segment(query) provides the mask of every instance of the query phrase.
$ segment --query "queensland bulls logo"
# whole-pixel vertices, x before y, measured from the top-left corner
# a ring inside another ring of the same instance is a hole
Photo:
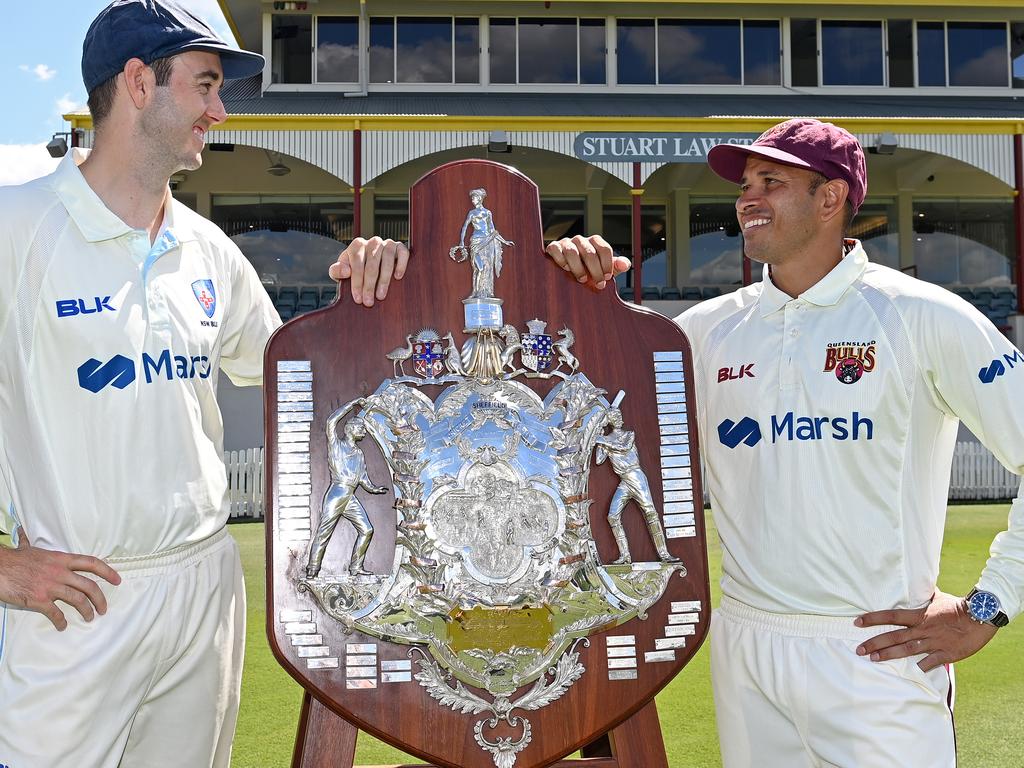
[[[874,370],[876,363],[876,342],[873,340],[865,342],[832,342],[827,345],[824,372],[833,372],[838,380],[845,384],[853,384],[860,380],[864,374]]]

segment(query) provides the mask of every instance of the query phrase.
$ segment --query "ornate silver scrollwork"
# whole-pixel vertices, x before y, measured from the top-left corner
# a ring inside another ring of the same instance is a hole
[[[428,328],[406,335],[405,344],[386,354],[396,372],[372,393],[337,410],[327,425],[332,459],[332,488],[341,487],[354,510],[356,487],[373,492],[357,442],[367,435],[380,451],[390,471],[395,498],[396,547],[390,572],[366,575],[362,568],[365,545],[357,544],[347,573],[325,574],[318,569],[326,543],[312,545],[308,562],[317,566],[301,583],[323,610],[349,630],[413,647],[421,669],[414,677],[439,704],[465,714],[490,713],[473,728],[477,744],[492,755],[496,768],[510,768],[532,739],[530,721],[512,711],[540,709],[559,699],[585,672],[577,647],[589,634],[640,617],[662,596],[671,577],[686,570],[670,552],[630,430],[624,429],[619,394],[614,403],[580,371],[580,361],[571,350],[576,338],[568,327],[548,336],[544,319],[531,319],[525,333],[488,315],[485,322],[470,322],[470,303],[501,307],[493,293],[494,279],[500,273],[502,247],[512,245],[498,235],[480,190],[473,190],[473,205],[451,257],[459,262],[473,256],[473,291],[466,301],[468,341],[459,349],[453,333]],[[608,461],[621,480],[607,515],[621,554],[616,563],[600,563],[590,524],[589,475],[594,462]],[[629,502],[640,506],[660,560],[634,564],[619,518]],[[543,398],[518,378],[554,380]],[[501,721],[519,735],[491,735]],[[533,687],[513,702],[509,696],[530,682]],[[431,398],[420,388],[441,385],[441,393]],[[475,229],[468,250],[463,243],[470,225]],[[402,367],[411,358],[414,376]],[[346,417],[342,440],[336,430]]]

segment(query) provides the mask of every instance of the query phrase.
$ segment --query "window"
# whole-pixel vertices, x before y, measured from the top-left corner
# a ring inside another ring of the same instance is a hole
[[[661,287],[667,285],[668,273],[668,255],[666,249],[666,219],[664,206],[659,205],[641,206],[641,248],[643,261],[642,274],[642,286],[647,287]],[[605,205],[604,210],[603,230],[605,238],[617,253],[632,259],[632,214],[630,205]],[[615,277],[620,289],[633,285],[634,269]]]
[[[577,83],[577,25],[575,19],[563,18],[544,19],[520,18],[518,22],[519,83]]]
[[[325,265],[335,260],[339,251],[339,241],[350,239],[353,215],[352,200],[333,196],[289,195],[213,195],[211,217],[240,247],[267,285],[326,283]]]
[[[848,231],[848,236],[862,241],[870,261],[896,269],[900,269],[900,260],[897,223],[898,215],[896,203],[892,201],[868,200],[861,206]]]
[[[272,56],[271,79],[273,83],[298,84],[312,83],[312,59],[310,53],[312,49],[312,17],[308,15],[273,15],[271,30],[272,40]]]
[[[490,82],[498,84],[514,84],[516,80],[516,39],[515,18],[492,18],[489,23],[490,45]]]
[[[817,23],[815,19],[801,19],[795,18],[790,21],[792,85],[799,87],[814,87],[818,86],[817,43]]]
[[[325,83],[332,82],[357,82],[359,78],[359,40],[358,17],[340,17],[322,16],[317,18],[316,73],[317,82]]]
[[[474,18],[456,18],[454,30],[455,66],[455,83],[480,83],[479,65],[480,59],[479,20]]]
[[[424,17],[398,17],[396,24],[396,53],[397,83],[453,83],[452,58],[452,49],[453,30],[451,17],[432,18]]]
[[[1010,51],[1012,70],[1012,84],[1014,88],[1024,88],[1024,22],[1013,22],[1010,27],[1011,37],[1011,51]]]
[[[606,84],[606,28],[604,19],[579,19],[579,30],[580,68],[579,81],[583,84]]]
[[[909,20],[889,20],[887,24],[888,38],[888,66],[889,86],[894,87],[914,87],[913,38],[913,22]]]
[[[781,43],[779,22],[759,20],[751,21],[743,20],[743,49],[744,69],[743,76],[745,85],[779,85],[781,81]]]
[[[880,21],[837,21],[823,20],[821,24],[822,54],[822,85],[848,85],[863,86],[884,85],[883,60],[882,25]]]
[[[658,23],[658,75],[660,84],[741,84],[740,48],[740,22],[736,20],[690,20],[660,19]]]
[[[656,83],[655,74],[655,23],[653,19],[619,19],[617,23],[617,79],[620,84],[652,84]]]
[[[743,245],[734,202],[719,201],[691,202],[690,211],[690,273],[683,281],[688,285],[739,285],[742,281],[742,265]]]
[[[409,210],[407,197],[399,198],[376,198],[374,205],[374,233],[383,238],[388,238],[407,242],[409,236],[408,229]]]
[[[587,235],[584,226],[584,212],[585,200],[581,198],[567,198],[563,199],[542,197],[540,203],[543,238],[545,243],[553,240],[580,235]]]
[[[917,26],[918,46],[918,85],[923,86],[946,86],[946,76],[945,30],[943,22],[918,22]]]
[[[947,35],[949,70],[949,86],[1008,86],[1008,72],[1007,27],[1005,23],[961,22],[948,22]]]
[[[914,204],[914,256],[919,278],[945,285],[1010,285],[1012,272],[1009,257],[1015,249],[1012,203],[1007,201],[916,200]]]
[[[369,79],[371,83],[389,83],[394,82],[394,19],[390,17],[372,17],[370,21],[369,62]]]

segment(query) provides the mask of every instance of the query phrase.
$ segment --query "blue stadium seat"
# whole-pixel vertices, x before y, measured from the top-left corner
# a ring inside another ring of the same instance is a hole
[[[684,300],[694,300],[699,301],[703,298],[700,287],[696,286],[684,286],[681,292],[681,298]]]
[[[705,286],[702,290],[702,295],[704,299],[708,299],[717,297],[721,295],[722,291],[720,287],[716,286]]]
[[[642,300],[661,300],[661,291],[659,287],[655,286],[644,286],[642,289]]]
[[[272,285],[268,285],[264,284],[264,287],[272,301],[276,301],[278,294],[277,288]]]
[[[662,289],[662,300],[679,300],[682,298],[680,288],[670,286]]]
[[[634,290],[632,286],[628,286],[620,284],[618,287],[618,292],[620,297],[625,300],[632,300],[634,294]]]

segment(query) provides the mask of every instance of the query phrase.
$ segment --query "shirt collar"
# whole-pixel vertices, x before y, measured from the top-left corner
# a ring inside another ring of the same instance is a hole
[[[96,242],[117,238],[135,231],[107,207],[85,179],[79,168],[88,156],[89,149],[71,148],[58,165],[54,175],[56,193],[87,242]],[[193,240],[195,236],[193,229],[175,210],[175,205],[168,187],[164,205],[165,229],[173,234],[178,241]]]
[[[846,253],[839,263],[819,281],[797,297],[816,306],[829,306],[837,304],[847,290],[863,274],[868,262],[867,256],[859,240],[845,240]],[[769,266],[765,265],[763,269],[762,291],[759,298],[760,314],[764,317],[780,309],[794,299],[776,286],[771,279]]]

